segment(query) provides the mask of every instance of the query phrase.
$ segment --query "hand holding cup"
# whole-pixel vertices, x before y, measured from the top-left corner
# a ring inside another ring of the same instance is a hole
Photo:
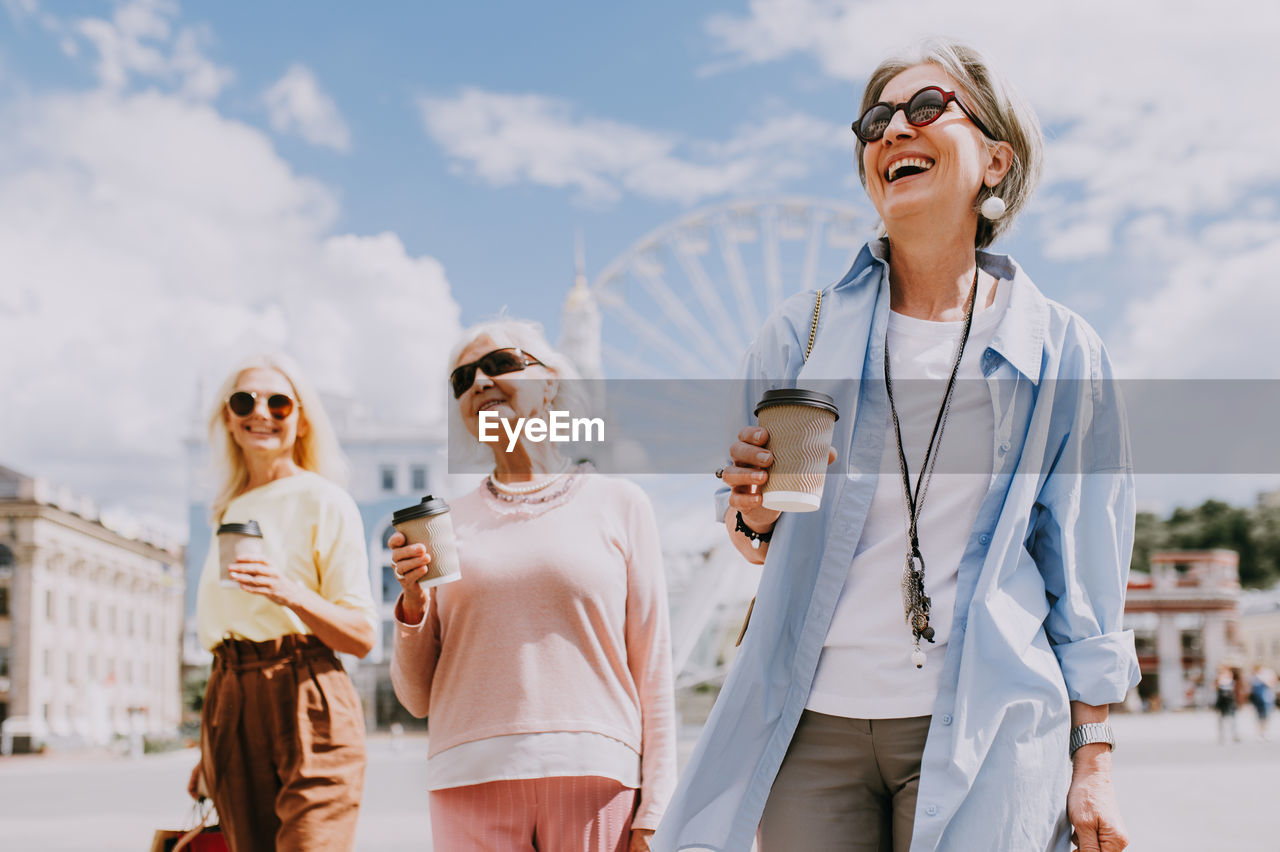
[[[769,478],[768,468],[774,463],[774,454],[766,448],[769,441],[769,433],[765,428],[757,426],[746,426],[739,431],[737,441],[730,446],[730,455],[733,465],[724,469],[721,479],[733,489],[729,499],[729,509],[742,512],[744,522],[753,529],[762,532],[769,530],[780,516],[782,512],[763,508],[763,489]],[[833,464],[838,455],[833,446],[828,453],[828,465]]]
[[[392,549],[393,570],[402,589],[403,600],[402,611],[406,623],[415,624],[421,621],[429,602],[427,590],[420,584],[427,574],[431,559],[424,544],[406,544],[406,537],[398,530],[389,537],[388,544]]]

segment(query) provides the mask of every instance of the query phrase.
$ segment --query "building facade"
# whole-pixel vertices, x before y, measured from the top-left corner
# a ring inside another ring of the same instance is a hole
[[[1280,586],[1264,591],[1252,591],[1247,593],[1241,603],[1240,630],[1240,641],[1244,655],[1243,663],[1249,672],[1256,664],[1280,673]]]
[[[1192,706],[1206,706],[1212,702],[1213,683],[1219,664],[1240,668],[1243,654],[1240,629],[1241,590],[1238,571],[1238,556],[1233,550],[1210,550],[1153,552],[1150,573],[1132,572],[1129,579],[1124,619],[1126,627],[1134,631],[1142,678],[1138,695],[1152,707],[1171,710]]]
[[[142,530],[122,514],[100,513],[90,501],[50,487],[43,481],[0,467],[0,718],[5,752],[35,749],[43,743],[67,746],[108,744],[114,737],[141,734],[166,738],[175,735],[181,718],[180,658],[183,582],[181,547]]]

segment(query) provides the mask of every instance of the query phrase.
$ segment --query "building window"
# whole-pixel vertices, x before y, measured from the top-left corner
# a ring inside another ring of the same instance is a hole
[[[87,676],[90,682],[95,681],[97,676],[96,657],[90,655],[87,659]]]
[[[6,586],[0,586],[0,617],[6,617],[10,615],[9,594],[9,588]]]
[[[88,628],[96,630],[97,628],[97,606],[95,602],[89,601],[87,609]]]
[[[7,647],[0,647],[0,677],[9,677],[10,665],[10,649]]]
[[[132,685],[133,681],[133,669],[131,661],[126,660],[124,663],[124,680],[127,685]]]
[[[126,612],[126,634],[128,638],[133,638],[134,634],[134,624],[133,611]]]
[[[0,568],[7,568],[13,566],[16,560],[11,550],[5,544],[0,544]]]
[[[76,626],[77,616],[77,604],[74,596],[69,596],[67,602],[67,622],[69,626],[74,627]]]
[[[394,466],[388,465],[382,465],[380,468],[380,484],[381,490],[388,492],[394,492],[396,489],[396,470]]]
[[[43,660],[43,674],[46,679],[52,678],[52,653],[50,649],[45,649],[42,654]]]
[[[143,637],[145,641],[150,641],[151,635],[151,617],[149,613],[144,615],[143,622]]]
[[[427,486],[427,469],[425,465],[414,465],[410,467],[411,489],[416,492],[422,492],[426,490]]]
[[[66,678],[68,683],[73,684],[75,683],[75,674],[74,655],[69,651],[66,656]]]
[[[401,591],[399,583],[395,576],[395,570],[393,566],[384,565],[382,572],[383,603],[394,603],[397,599]]]
[[[107,633],[114,634],[116,630],[116,611],[114,606],[107,606]]]
[[[55,601],[54,592],[51,590],[47,590],[45,598],[46,602],[46,617],[48,621],[53,622],[55,619]]]

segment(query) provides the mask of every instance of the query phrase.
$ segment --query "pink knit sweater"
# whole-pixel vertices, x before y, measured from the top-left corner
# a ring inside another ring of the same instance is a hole
[[[430,716],[430,755],[466,742],[504,735],[562,731],[593,732],[615,738],[641,754],[640,800],[633,827],[655,829],[676,782],[676,740],[669,621],[660,544],[651,506],[642,489],[626,480],[580,474],[562,499],[534,510],[536,514],[512,513],[482,486],[450,504],[458,540],[462,579],[435,588],[421,624],[405,625],[399,601],[391,673],[398,700],[415,716]]]

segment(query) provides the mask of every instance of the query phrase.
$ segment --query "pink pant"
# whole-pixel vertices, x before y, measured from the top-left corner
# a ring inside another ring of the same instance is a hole
[[[430,805],[433,847],[438,852],[627,852],[636,791],[612,779],[590,776],[573,776],[491,782],[430,792]]]

